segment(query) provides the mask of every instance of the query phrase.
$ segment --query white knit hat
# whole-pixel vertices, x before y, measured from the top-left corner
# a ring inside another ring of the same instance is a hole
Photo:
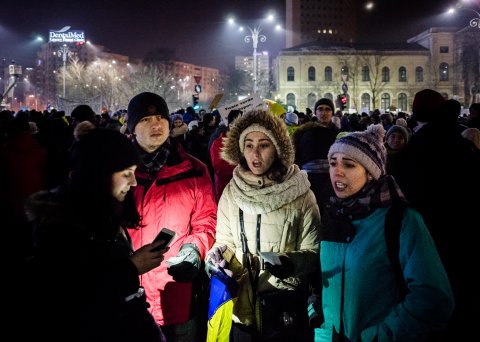
[[[271,131],[260,125],[256,123],[255,123],[246,128],[240,135],[239,142],[239,147],[242,154],[244,151],[244,142],[247,135],[252,132],[261,132],[265,134],[272,142],[276,148],[277,154],[281,159],[282,155],[282,154],[277,141],[272,131]]]

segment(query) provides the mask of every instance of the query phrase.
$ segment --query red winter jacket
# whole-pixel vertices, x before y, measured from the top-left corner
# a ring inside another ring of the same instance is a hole
[[[149,182],[149,176],[137,169],[136,176],[138,184],[133,190],[138,210],[142,218],[141,224],[142,228],[137,230],[129,229],[135,250],[146,244],[151,243],[160,230],[165,227],[177,232],[168,250],[165,254],[165,259],[160,266],[141,276],[141,283],[145,290],[150,307],[149,309],[158,324],[167,325],[184,323],[189,319],[192,288],[192,282],[182,283],[174,281],[167,271],[168,265],[165,261],[177,254],[183,244],[192,243],[198,247],[202,260],[214,242],[216,223],[216,214],[217,208],[213,193],[213,187],[206,165],[192,156],[186,153],[179,146],[177,151],[172,151],[168,161],[159,171],[153,182]],[[172,159],[181,159],[180,164],[170,165]]]
[[[221,196],[225,187],[233,176],[233,171],[236,165],[231,165],[220,157],[220,152],[223,146],[223,139],[226,135],[227,132],[222,132],[213,142],[210,148],[210,155],[214,171],[215,191],[215,196],[217,203],[218,203]]]

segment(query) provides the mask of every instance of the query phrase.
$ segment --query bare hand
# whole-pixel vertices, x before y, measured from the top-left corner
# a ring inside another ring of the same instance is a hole
[[[138,270],[139,276],[159,266],[164,259],[164,254],[169,248],[155,251],[154,249],[162,244],[162,241],[158,241],[153,243],[145,245],[133,253],[133,254],[130,258]]]

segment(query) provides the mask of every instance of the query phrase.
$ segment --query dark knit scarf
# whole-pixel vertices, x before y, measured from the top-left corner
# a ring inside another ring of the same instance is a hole
[[[146,152],[139,146],[137,141],[135,141],[135,145],[138,149],[141,162],[138,166],[139,171],[149,174],[153,178],[166,163],[170,153],[171,144],[168,138],[157,150],[151,153]]]
[[[377,180],[370,181],[356,194],[348,198],[342,199],[335,196],[330,198],[330,202],[329,209],[336,213],[340,213],[352,220],[360,219],[368,216],[378,208],[384,208],[390,206],[393,201],[401,201],[406,202],[404,195],[393,177],[389,175],[385,175]]]

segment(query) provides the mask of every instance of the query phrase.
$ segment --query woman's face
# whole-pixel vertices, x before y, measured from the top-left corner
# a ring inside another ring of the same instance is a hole
[[[133,166],[118,172],[113,173],[112,178],[112,196],[120,202],[123,202],[127,193],[130,189],[131,186],[136,186],[137,184],[135,176],[136,165]]]
[[[388,136],[387,141],[387,143],[391,149],[396,150],[403,148],[404,145],[405,147],[406,142],[404,136],[399,132],[393,132]]]
[[[174,126],[177,127],[181,127],[183,125],[183,121],[179,119],[178,119],[174,121]]]
[[[246,160],[248,166],[251,171],[256,175],[260,175],[264,174],[269,170],[273,163],[276,157],[276,151],[275,147],[273,143],[264,133],[260,132],[251,132],[247,134],[244,143],[244,156]]]
[[[329,172],[332,185],[336,196],[340,198],[347,198],[355,194],[363,188],[369,179],[367,171],[360,163],[343,153],[334,153],[329,161]]]

